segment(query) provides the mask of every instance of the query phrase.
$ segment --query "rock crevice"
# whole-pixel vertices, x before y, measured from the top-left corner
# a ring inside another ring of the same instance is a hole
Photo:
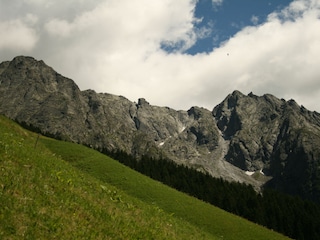
[[[73,81],[60,75],[42,61],[38,61],[33,58],[21,56],[0,64],[0,113],[19,122],[31,125],[45,133],[49,133],[63,139],[91,146],[99,150],[106,149],[110,151],[121,150],[138,157],[146,154],[155,158],[166,157],[178,163],[183,164],[225,179],[249,183],[258,188],[272,178],[268,184],[285,192],[302,195],[307,198],[320,200],[320,113],[312,112],[299,105],[293,100],[286,101],[267,94],[258,97],[252,93],[245,95],[238,91],[233,92],[211,111],[200,107],[192,107],[187,111],[177,111],[168,107],[153,106],[143,98],[138,99],[138,104],[123,97],[105,93],[97,93],[92,90],[81,91]],[[262,168],[265,176],[261,182],[245,172],[260,172]]]

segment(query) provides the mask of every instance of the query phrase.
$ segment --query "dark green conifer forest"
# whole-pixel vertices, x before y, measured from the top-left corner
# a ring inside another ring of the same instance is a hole
[[[99,151],[113,158],[123,164],[141,173],[183,192],[230,212],[245,218],[251,221],[288,236],[294,239],[303,240],[311,240],[320,239],[320,204],[293,196],[282,193],[271,188],[264,188],[261,193],[257,193],[252,186],[240,183],[226,181],[221,178],[214,178],[209,175],[176,163],[167,159],[154,159],[147,156],[142,156],[139,160],[123,151],[117,151],[111,152],[106,149],[100,149]],[[41,132],[39,129],[24,123],[19,123],[24,127],[28,129],[59,140],[65,139],[59,133],[55,135]]]
[[[262,193],[257,193],[252,186],[240,183],[232,182],[228,182],[220,178],[216,178],[185,166],[179,165],[172,161],[164,159],[157,160],[144,156],[138,160],[122,151],[113,152],[101,151],[122,163],[152,178],[172,187],[225,210],[245,218],[256,223],[267,227],[295,239],[320,239],[320,205],[316,203],[296,197],[284,194],[272,189],[268,188],[263,189]]]

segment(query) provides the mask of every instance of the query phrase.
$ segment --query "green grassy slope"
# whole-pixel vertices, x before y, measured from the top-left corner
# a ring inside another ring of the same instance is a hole
[[[159,207],[143,202],[106,182],[102,182],[72,166],[55,153],[51,151],[39,141],[36,148],[34,148],[37,136],[21,128],[14,123],[0,116],[0,239],[143,239],[220,239],[201,230],[182,219],[178,219],[161,210]],[[60,142],[53,142],[60,146]],[[86,148],[79,150],[85,152]],[[64,146],[69,149],[68,145]]]
[[[174,190],[158,182],[152,180],[91,149],[75,144],[58,141],[41,136],[35,149],[37,135],[21,128],[4,117],[0,117],[0,239],[52,239],[56,238],[69,239],[288,239],[283,236]]]

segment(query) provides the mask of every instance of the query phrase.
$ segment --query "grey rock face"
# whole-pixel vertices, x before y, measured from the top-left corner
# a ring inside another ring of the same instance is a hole
[[[92,90],[81,91],[73,81],[60,75],[42,61],[38,61],[30,57],[20,57],[0,64],[0,113],[19,122],[23,122],[38,128],[43,132],[52,134],[63,139],[92,146],[97,149],[122,150],[137,157],[148,155],[156,158],[165,157],[174,161],[231,181],[239,181],[251,184],[257,189],[268,181],[268,185],[286,192],[302,195],[306,197],[320,200],[320,172],[319,168],[320,154],[320,114],[298,106],[293,100],[285,101],[268,94],[262,96],[248,95],[235,91],[211,111],[198,107],[193,107],[186,111],[179,111],[166,107],[153,106],[141,97],[136,104],[123,97],[105,93],[97,93]]]
[[[73,132],[79,133],[79,127],[84,125],[78,117],[84,115],[83,102],[79,88],[75,85],[73,81],[58,74],[51,68],[47,66],[41,61],[36,61],[32,58],[28,57],[17,57],[10,62],[2,71],[0,81],[1,103],[0,108],[0,112],[15,120],[28,123],[38,127],[43,131],[59,135],[63,135],[73,140],[74,135]],[[77,127],[73,122],[80,123]]]
[[[230,95],[220,104],[214,108],[213,114],[217,121],[217,125],[223,134],[224,138],[230,140],[229,149],[225,159],[232,164],[246,171],[257,171],[260,169],[265,174],[274,178],[267,185],[277,188],[287,193],[299,195],[311,199],[320,200],[319,190],[320,182],[320,114],[316,112],[311,112],[300,106],[293,100],[286,101],[267,94],[260,97],[250,94],[246,96],[239,92],[235,91]]]
[[[228,161],[244,170],[254,171],[262,169],[268,168],[271,155],[273,151],[273,147],[277,140],[281,121],[280,116],[282,116],[282,107],[286,105],[286,102],[278,99],[270,95],[265,95],[261,97],[254,96],[253,94],[246,96],[239,92],[236,91],[228,96],[221,104],[214,108],[213,113],[217,121],[217,124],[226,139],[230,139],[230,147],[226,157]]]

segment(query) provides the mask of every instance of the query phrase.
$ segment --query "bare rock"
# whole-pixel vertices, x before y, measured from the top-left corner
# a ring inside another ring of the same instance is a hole
[[[232,181],[244,182],[253,185],[257,190],[265,184],[289,193],[320,201],[320,114],[309,111],[292,100],[286,101],[267,94],[258,97],[252,93],[245,95],[238,91],[233,92],[211,111],[200,107],[192,107],[187,111],[177,111],[168,107],[153,106],[146,99],[140,98],[136,104],[123,97],[105,93],[97,93],[92,90],[81,91],[72,80],[60,75],[42,61],[38,61],[31,57],[20,56],[0,64],[0,113],[20,122],[38,129],[42,132],[62,139],[88,145],[99,150],[124,151],[137,157],[147,155],[156,159],[164,157],[206,173]]]

